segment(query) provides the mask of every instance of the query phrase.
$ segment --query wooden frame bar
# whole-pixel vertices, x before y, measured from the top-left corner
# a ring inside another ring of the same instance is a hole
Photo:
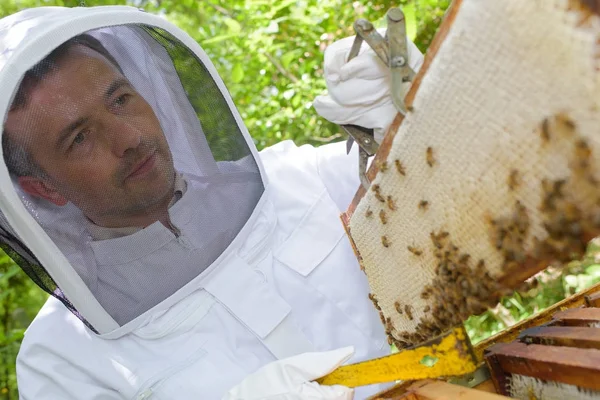
[[[466,400],[504,400],[508,398],[494,393],[472,389],[438,380],[424,380],[412,384],[406,385],[406,390],[402,393],[397,395],[393,395],[389,397],[378,397],[372,399],[376,400]]]
[[[546,324],[553,321],[553,316],[558,312],[565,309],[571,309],[585,306],[586,302],[585,298],[595,294],[600,294],[600,283],[574,295],[557,303],[543,311],[527,319],[522,321],[507,329],[481,342],[474,346],[474,353],[478,360],[483,361],[484,357],[483,352],[488,348],[497,343],[505,343],[517,340],[519,336],[524,330]]]
[[[548,381],[554,381],[592,390],[600,390],[600,380],[596,378],[600,375],[600,350],[558,346],[552,346],[514,342],[512,343],[503,343],[495,345],[486,352],[486,356],[496,388],[503,395],[510,396],[507,383],[511,374],[517,374]]]
[[[563,311],[558,312],[551,317],[558,324],[566,326],[589,326],[589,324],[596,323],[600,322],[600,308],[584,308],[575,308]]]
[[[520,341],[526,344],[539,344],[557,346],[566,346],[570,347],[600,349],[600,329],[596,328],[575,327],[555,326],[545,326],[541,327],[532,328],[523,332],[520,337]]]
[[[585,300],[586,306],[591,307],[600,307],[600,291],[599,293],[595,293],[588,295],[585,296]]]

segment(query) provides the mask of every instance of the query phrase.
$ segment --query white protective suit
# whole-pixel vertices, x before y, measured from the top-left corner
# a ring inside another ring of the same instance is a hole
[[[51,206],[20,191],[12,181],[5,164],[0,162],[0,243],[37,284],[52,294],[26,333],[16,365],[21,399],[246,399],[351,398],[351,392],[341,388],[320,388],[309,381],[326,373],[340,363],[360,361],[386,355],[389,349],[380,320],[367,296],[369,289],[338,219],[359,186],[355,153],[346,156],[343,142],[316,148],[284,142],[258,153],[219,76],[205,53],[189,36],[165,20],[128,6],[66,9],[55,7],[30,9],[0,20],[0,108],[4,120],[23,75],[57,46],[72,37],[86,32],[98,39],[122,67],[125,76],[153,108],[163,128],[178,171],[187,177],[188,190],[168,212],[179,232],[177,236],[157,222],[138,233],[116,239],[92,242],[82,214],[74,205]],[[141,304],[140,310],[114,310],[120,296],[102,286],[123,273],[123,287],[140,284],[133,299]],[[195,82],[202,96],[194,97],[193,86],[184,81],[192,66],[205,75]],[[377,391],[379,387],[357,388],[354,398],[361,399]],[[211,139],[211,131],[220,129],[234,137]],[[302,353],[331,351],[340,350],[288,359]],[[213,102],[198,109],[194,100]],[[205,117],[214,108],[218,113],[215,119]]]

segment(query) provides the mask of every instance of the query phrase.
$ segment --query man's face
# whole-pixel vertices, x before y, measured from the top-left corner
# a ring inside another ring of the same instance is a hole
[[[171,154],[159,122],[150,106],[133,88],[115,66],[98,53],[83,46],[75,46],[69,50],[69,54],[60,61],[56,70],[48,73],[40,83],[30,91],[26,105],[9,113],[5,127],[11,139],[25,146],[31,157],[45,173],[45,177],[21,177],[19,182],[25,191],[61,205],[70,200],[95,222],[107,226],[125,226],[122,221],[141,216],[171,200],[175,173]]]

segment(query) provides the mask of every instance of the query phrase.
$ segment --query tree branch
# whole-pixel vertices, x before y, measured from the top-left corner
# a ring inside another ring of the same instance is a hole
[[[264,53],[265,55],[269,60],[276,68],[280,73],[289,79],[294,83],[298,83],[299,79],[295,76],[293,75],[282,66],[277,59],[276,59],[268,53]]]

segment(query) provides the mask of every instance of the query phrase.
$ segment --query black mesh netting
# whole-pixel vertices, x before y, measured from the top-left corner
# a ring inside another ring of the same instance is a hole
[[[90,329],[97,333],[93,326],[82,316],[67,298],[38,260],[19,239],[5,229],[0,224],[0,247],[38,286],[46,292],[59,300]]]
[[[217,85],[206,68],[190,50],[170,34],[161,29],[146,26],[142,28],[153,38],[165,48],[172,60],[184,89],[190,102],[197,114],[214,157],[216,161],[227,161],[240,159],[251,154],[250,150],[244,138],[226,101]]]

